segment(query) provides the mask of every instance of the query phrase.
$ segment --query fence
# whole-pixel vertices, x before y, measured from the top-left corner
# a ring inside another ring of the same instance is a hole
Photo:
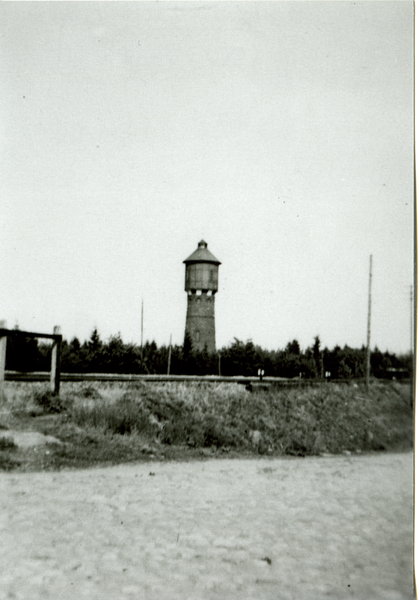
[[[233,376],[199,375],[175,375],[153,374],[126,374],[104,373],[60,373],[60,381],[71,381],[136,382],[142,381],[149,382],[210,382],[219,383],[221,382],[259,385],[272,384],[293,385],[306,384],[316,380],[292,379],[273,377],[266,377],[262,380],[256,376]],[[30,372],[6,371],[5,379],[9,381],[45,381],[49,379],[49,373],[45,372]]]
[[[59,326],[54,327],[53,334],[40,333],[23,331],[15,329],[13,330],[7,329],[5,321],[0,321],[0,393],[2,393],[5,379],[9,379],[8,374],[5,369],[6,361],[7,338],[11,337],[36,338],[53,339],[51,355],[51,368],[49,376],[50,386],[52,392],[58,395],[60,387],[60,358],[62,339]],[[48,374],[45,373],[43,379],[48,378]]]
[[[326,384],[355,385],[365,385],[365,378],[345,379],[332,380],[328,379],[312,379],[296,378],[292,379],[266,376],[262,380],[256,376],[218,376],[170,375],[157,374],[153,375],[102,373],[67,373],[59,372],[59,382],[147,382],[151,383],[174,382],[233,383],[247,386],[251,390],[266,389],[284,387],[292,388],[315,387]],[[4,379],[7,381],[34,382],[52,381],[51,374],[47,372],[31,372],[5,371]],[[402,379],[399,383],[410,384],[411,379]],[[386,379],[381,379],[382,382],[392,384],[392,380]],[[58,388],[51,385],[52,389],[57,393]]]
[[[332,383],[348,384],[361,383],[365,380],[326,380],[297,378],[293,379],[266,376],[262,379],[256,376],[226,376],[206,375],[202,376],[186,375],[142,374],[89,373],[66,373],[60,372],[60,382],[146,382],[150,383],[177,382],[226,383],[234,383],[247,386],[248,390],[268,389],[275,387],[296,387],[300,388],[305,387],[316,387],[327,382]],[[31,382],[40,381],[48,381],[51,375],[46,372],[29,372],[5,371],[5,379],[8,381],[26,381]]]

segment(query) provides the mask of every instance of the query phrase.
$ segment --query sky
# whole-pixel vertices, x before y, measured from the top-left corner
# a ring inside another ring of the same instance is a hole
[[[221,261],[216,307],[216,343],[219,348],[240,338],[270,349],[284,348],[294,338],[306,349],[318,334],[323,347],[345,346],[361,347],[367,340],[369,258],[372,254],[371,346],[397,353],[409,351],[414,242],[413,83],[413,3],[404,0],[379,2],[11,2],[1,3],[0,76],[2,91],[0,98],[0,319],[23,330],[49,332],[58,324],[65,339],[88,339],[95,326],[103,340],[119,333],[124,342],[141,342],[141,304],[144,308],[144,339],[161,344],[183,344],[187,304],[183,262],[204,238],[210,251]]]

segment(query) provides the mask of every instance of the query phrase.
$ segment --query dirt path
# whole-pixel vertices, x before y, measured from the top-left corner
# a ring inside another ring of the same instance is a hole
[[[139,600],[261,599],[334,600],[343,598],[399,600],[412,597],[412,456],[408,454],[378,455],[299,459],[215,460],[202,462],[126,465],[104,469],[54,473],[0,474],[0,564],[0,598],[34,600],[40,599]]]

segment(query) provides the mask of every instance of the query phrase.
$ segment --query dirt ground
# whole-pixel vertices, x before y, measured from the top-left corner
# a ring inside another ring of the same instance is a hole
[[[134,600],[269,599],[289,600],[356,599],[400,600],[413,597],[412,556],[413,552],[412,483],[413,458],[410,453],[353,456],[276,459],[213,460],[197,462],[154,462],[80,471],[25,473],[0,473],[0,598],[33,600],[44,599]]]

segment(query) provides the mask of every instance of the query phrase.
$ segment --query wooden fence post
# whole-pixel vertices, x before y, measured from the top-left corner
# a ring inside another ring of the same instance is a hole
[[[61,335],[59,339],[54,339],[53,342],[51,354],[51,364],[50,383],[50,387],[52,392],[57,395],[59,394],[60,384],[60,365],[61,343]],[[56,336],[60,334],[60,327],[55,325],[53,332]]]
[[[0,339],[0,401],[3,397],[4,391],[5,376],[6,356],[6,350],[7,336],[1,334]],[[6,321],[1,319],[0,324],[0,328],[6,328]]]

